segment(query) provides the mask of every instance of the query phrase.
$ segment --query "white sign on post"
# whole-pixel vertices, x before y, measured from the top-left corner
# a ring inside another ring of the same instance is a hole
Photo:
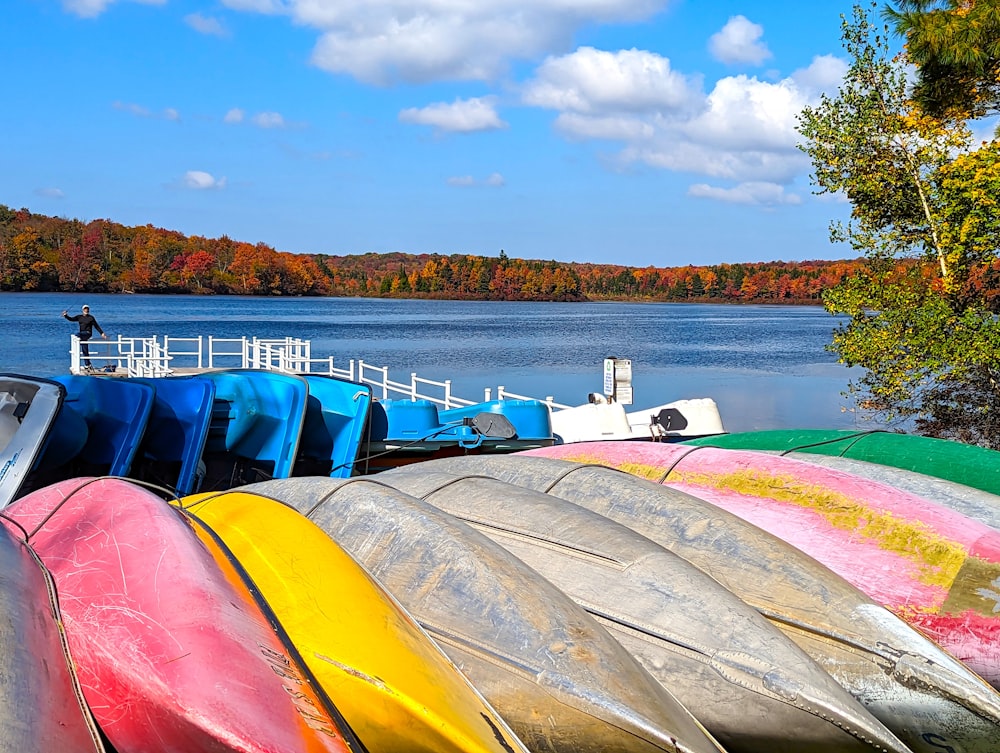
[[[606,358],[604,362],[604,393],[610,400],[627,405],[632,404],[632,375],[630,359]]]

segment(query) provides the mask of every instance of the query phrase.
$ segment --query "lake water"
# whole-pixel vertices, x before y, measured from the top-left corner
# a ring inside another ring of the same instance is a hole
[[[818,307],[665,304],[474,302],[323,298],[279,298],[1,293],[0,320],[6,334],[0,349],[0,370],[49,376],[68,372],[70,336],[76,327],[59,316],[65,308],[76,314],[85,302],[110,336],[138,336],[299,337],[311,340],[314,357],[334,356],[336,365],[346,368],[349,358],[392,367],[393,379],[407,381],[410,371],[429,379],[451,379],[456,396],[482,400],[483,388],[501,385],[513,392],[575,405],[586,401],[587,393],[603,391],[602,359],[609,356],[632,359],[635,409],[684,398],[711,397],[718,403],[727,431],[775,428],[873,428],[852,410],[852,403],[843,396],[851,373],[825,349],[837,320]]]

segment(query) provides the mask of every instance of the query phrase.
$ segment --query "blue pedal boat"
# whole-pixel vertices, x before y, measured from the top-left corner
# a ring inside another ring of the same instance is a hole
[[[308,374],[304,375],[308,388],[306,411],[298,452],[293,471],[293,476],[327,476],[333,478],[347,478],[354,474],[373,400],[371,388],[367,385],[330,376]]]
[[[507,453],[555,444],[549,409],[544,403],[534,400],[495,400],[442,411],[430,400],[390,400],[373,402],[362,462],[367,470],[374,471],[427,459],[455,455],[485,453]]]
[[[78,375],[61,375],[53,379],[65,388],[65,397],[27,483],[22,485],[21,494],[66,479],[81,476],[128,476],[150,417],[154,400],[154,388],[127,379]]]
[[[208,434],[202,459],[205,466],[205,476],[200,491],[216,491],[271,478],[287,478],[292,475],[305,419],[309,385],[303,377],[272,371],[248,369],[207,371],[201,377],[212,381],[215,391]]]
[[[204,470],[201,463],[209,432],[215,396],[215,384],[211,379],[195,376],[187,377],[133,378],[129,381],[150,385],[154,390],[154,401],[151,414],[130,474],[131,478],[157,484],[182,497],[198,491]]]

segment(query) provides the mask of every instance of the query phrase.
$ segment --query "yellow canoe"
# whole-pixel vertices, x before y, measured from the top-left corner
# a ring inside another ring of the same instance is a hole
[[[243,491],[189,496],[179,504],[192,519],[199,534],[222,546],[209,547],[229,558],[228,566],[234,565],[277,630],[282,631],[361,741],[370,751],[382,753],[528,753],[506,724],[414,620],[376,580],[320,528],[292,508],[273,500]]]

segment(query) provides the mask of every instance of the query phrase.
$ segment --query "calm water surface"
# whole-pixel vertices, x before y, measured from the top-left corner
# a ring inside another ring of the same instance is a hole
[[[393,368],[393,378],[405,381],[412,370],[429,379],[452,379],[456,395],[481,400],[484,388],[502,386],[514,392],[570,404],[585,402],[587,393],[602,391],[602,359],[613,356],[632,359],[635,408],[641,408],[681,398],[712,397],[717,403],[729,431],[794,427],[841,428],[872,427],[857,417],[844,393],[851,373],[824,350],[837,321],[818,307],[594,303],[586,304],[338,299],[1,293],[0,320],[6,334],[0,349],[0,370],[48,376],[68,371],[68,349],[75,326],[61,318],[62,309],[76,314],[85,302],[110,336],[141,336],[300,337],[312,340],[314,357],[333,355],[341,367],[352,357]]]

